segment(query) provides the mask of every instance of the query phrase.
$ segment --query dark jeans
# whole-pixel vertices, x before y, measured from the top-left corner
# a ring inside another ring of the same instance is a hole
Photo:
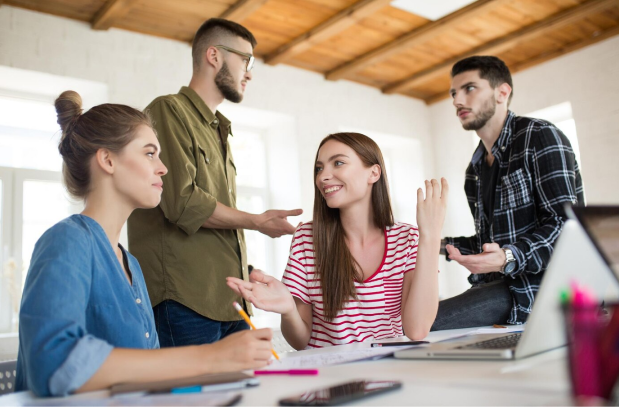
[[[459,295],[439,302],[437,317],[430,331],[486,326],[496,324],[505,324],[509,318],[513,305],[513,298],[509,290],[508,286],[504,280],[497,280],[489,283],[474,287]]]
[[[234,321],[226,322],[216,321],[203,316],[175,301],[171,300],[165,300],[153,308],[156,327],[161,347],[173,347],[178,346],[208,344],[215,342],[233,333],[240,331],[249,329],[248,324],[244,321]]]

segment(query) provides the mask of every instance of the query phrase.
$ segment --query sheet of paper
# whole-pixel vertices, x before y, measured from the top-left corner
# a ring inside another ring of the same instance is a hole
[[[303,368],[317,368],[323,366],[340,364],[354,362],[367,359],[378,359],[392,354],[397,350],[401,350],[410,348],[415,346],[404,346],[400,347],[364,348],[349,350],[337,351],[335,346],[322,353],[317,353],[313,351],[301,351],[282,355],[280,364],[276,362],[269,366],[266,370],[296,369]]]

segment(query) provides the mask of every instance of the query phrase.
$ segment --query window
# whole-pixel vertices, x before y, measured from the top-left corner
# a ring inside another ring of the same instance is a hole
[[[565,102],[560,104],[555,105],[526,114],[525,116],[549,121],[559,128],[569,140],[575,154],[580,169],[582,172],[582,167],[580,157],[579,145],[578,141],[575,121],[573,118],[571,103],[569,102]]]
[[[2,302],[0,310],[0,332],[14,332],[17,328],[18,308],[22,291],[34,245],[44,231],[60,220],[81,210],[81,205],[70,200],[61,181],[61,160],[57,148],[60,135],[53,105],[48,102],[11,97],[0,97],[0,110],[5,113],[0,120],[0,218],[0,238],[2,274],[0,289],[7,300]]]
[[[81,95],[84,102],[84,110],[107,101],[107,84],[0,66],[0,146],[0,333],[16,331],[21,293],[35,243],[44,231],[63,218],[81,211],[83,204],[70,200],[61,181],[62,160],[58,152],[58,144],[61,133],[57,123],[53,101],[64,90],[73,89]]]
[[[265,141],[264,137],[259,131],[235,127],[233,131],[234,135],[229,140],[234,157],[234,161],[237,171],[236,181],[237,185],[237,208],[243,211],[256,214],[262,213],[270,207],[269,198],[269,191],[267,179],[267,158]],[[273,250],[272,239],[257,231],[245,230],[248,264],[267,272],[272,269],[272,254]],[[254,318],[259,326],[277,326],[279,319],[277,315],[260,310],[254,309]]]
[[[302,160],[295,135],[297,128],[294,117],[265,110],[252,108],[225,101],[219,109],[232,123],[233,137],[229,137],[237,171],[237,209],[259,214],[269,209],[291,209],[303,207],[301,200],[301,181],[300,164]],[[276,278],[281,279],[287,263],[292,236],[283,236],[274,240],[258,232],[245,230],[249,263],[263,270],[268,274]],[[263,327],[280,328],[280,314],[265,312],[254,308],[253,320],[256,326]],[[295,225],[302,220],[308,221],[311,217],[311,205],[300,218],[289,218],[289,222]],[[311,177],[308,181],[311,186]]]

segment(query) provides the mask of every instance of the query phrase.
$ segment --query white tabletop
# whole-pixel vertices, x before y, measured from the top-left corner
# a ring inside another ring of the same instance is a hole
[[[356,379],[397,380],[403,383],[402,389],[353,402],[357,405],[570,405],[568,374],[565,349],[558,349],[516,361],[485,361],[407,360],[391,358],[320,367],[318,376],[260,376],[261,386],[244,390],[240,405],[277,405],[279,399],[319,388],[333,385]],[[54,399],[54,404],[63,400],[68,404],[79,404],[78,399],[85,404],[95,403],[121,405],[122,399],[107,400],[108,392],[102,391],[61,399]],[[0,397],[0,405],[24,405],[40,402],[29,391]],[[473,329],[431,332],[427,340],[434,341],[469,332]],[[368,343],[345,346],[349,348],[368,347]],[[334,351],[332,349],[306,351],[314,353]],[[187,399],[188,404],[196,399]]]

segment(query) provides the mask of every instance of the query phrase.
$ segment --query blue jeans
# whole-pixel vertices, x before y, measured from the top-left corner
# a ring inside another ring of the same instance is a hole
[[[161,347],[171,347],[191,345],[209,344],[224,338],[229,335],[236,332],[249,329],[248,324],[244,321],[216,321],[203,316],[175,301],[171,300],[165,300],[153,308],[156,327]]]
[[[496,324],[505,324],[509,318],[513,305],[513,299],[508,286],[504,279],[501,279],[477,286],[473,287],[461,294],[456,296],[439,302],[439,306],[437,316],[433,325],[430,331],[486,326]]]

